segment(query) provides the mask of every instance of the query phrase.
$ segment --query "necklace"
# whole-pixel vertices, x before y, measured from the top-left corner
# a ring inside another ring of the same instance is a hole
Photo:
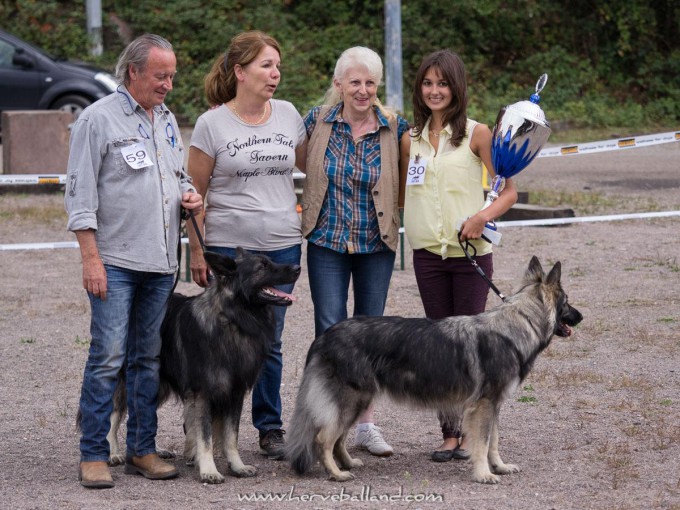
[[[369,115],[357,125],[356,129],[359,131],[365,126],[372,120],[370,115]]]
[[[351,126],[353,130],[359,131],[373,119],[371,112],[368,112],[368,115],[355,126],[353,126],[353,122],[356,122],[344,116],[344,111],[340,111],[340,118],[347,122]]]
[[[441,128],[437,130],[433,130],[430,126],[429,134],[437,138],[441,137],[440,136]]]
[[[240,120],[244,123],[248,125],[258,125],[262,123],[266,115],[267,111],[267,106],[270,102],[265,103],[262,115],[256,122],[250,122],[246,120],[240,116],[237,110],[237,102],[235,97],[233,100],[232,108],[231,108],[233,112],[237,117]]]

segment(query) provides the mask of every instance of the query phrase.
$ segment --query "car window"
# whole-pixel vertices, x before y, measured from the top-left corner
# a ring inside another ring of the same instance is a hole
[[[12,62],[15,51],[15,47],[12,45],[0,39],[0,68],[15,68]]]

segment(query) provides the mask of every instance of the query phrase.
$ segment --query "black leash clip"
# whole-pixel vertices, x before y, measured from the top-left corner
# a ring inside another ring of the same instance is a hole
[[[458,233],[458,241],[468,260],[473,266],[480,276],[482,276],[489,286],[502,301],[506,301],[506,298],[495,285],[487,276],[474,258],[477,256],[477,250],[475,246],[467,240],[463,243],[460,230]],[[485,236],[481,236],[488,242],[490,242]]]
[[[183,207],[181,209],[181,219],[185,221],[191,220],[193,227],[203,251],[205,252],[205,244],[197,223],[196,218],[192,210],[188,210]]]

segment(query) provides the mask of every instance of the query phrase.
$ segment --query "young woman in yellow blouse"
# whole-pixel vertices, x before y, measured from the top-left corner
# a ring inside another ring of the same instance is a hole
[[[458,241],[458,224],[462,241],[469,241],[477,250],[476,261],[490,278],[493,272],[491,244],[480,238],[486,223],[501,216],[516,202],[517,194],[512,180],[507,178],[505,188],[491,205],[484,210],[483,164],[493,176],[491,156],[491,132],[487,126],[467,118],[466,109],[468,99],[464,65],[459,56],[446,49],[425,56],[417,73],[413,92],[414,126],[409,137],[403,137],[400,148],[404,203],[404,226],[413,254],[414,270],[426,317],[436,319],[457,315],[474,315],[484,311],[489,288],[467,259]],[[460,428],[462,415],[461,411],[439,416],[445,442],[432,453],[432,460],[440,462],[469,457]]]

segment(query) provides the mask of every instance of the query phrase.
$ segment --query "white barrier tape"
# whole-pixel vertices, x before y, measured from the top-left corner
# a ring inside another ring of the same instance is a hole
[[[670,132],[631,137],[597,141],[558,147],[543,148],[536,157],[552,157],[604,152],[616,150],[620,150],[650,146],[675,142],[680,142],[680,131]],[[0,176],[0,185],[60,184],[66,184],[66,174],[35,175],[31,174],[9,174]],[[293,179],[305,179],[305,174],[299,171],[293,171]]]
[[[78,248],[79,246],[77,242],[55,242],[53,243],[31,243],[9,244],[0,245],[0,251],[29,250],[59,249],[64,248]]]
[[[78,242],[54,242],[52,243],[30,243],[8,244],[0,244],[0,251],[36,250],[74,248],[79,248]],[[188,244],[188,238],[181,238],[181,244]]]
[[[37,174],[8,174],[6,175],[0,175],[0,184],[19,185],[42,184],[66,184],[66,174],[47,174],[43,175]]]
[[[620,150],[650,146],[674,142],[680,142],[680,131],[654,134],[640,136],[598,141],[559,147],[544,148],[539,153],[537,157],[550,157],[603,152],[616,150]]]
[[[0,185],[21,185],[44,184],[66,184],[67,180],[66,174],[52,174],[48,175],[28,174],[8,174],[6,175],[0,175]],[[305,178],[305,174],[296,170],[293,174],[293,179],[300,179]]]
[[[560,218],[510,221],[496,223],[496,227],[550,226],[553,225],[560,225],[574,223],[581,223],[638,219],[662,218],[667,217],[680,217],[680,211],[665,211],[663,212],[653,212],[610,215],[583,217]],[[0,244],[0,251],[29,250],[54,249],[67,248],[79,248],[78,242],[56,242],[54,243],[33,243],[11,244]],[[188,238],[181,238],[181,244],[188,244]],[[405,231],[402,226],[398,232],[402,235]]]
[[[665,211],[661,212],[637,213],[597,216],[581,217],[558,218],[531,220],[521,220],[500,222],[496,222],[497,227],[545,226],[556,225],[561,225],[573,223],[586,223],[591,222],[614,221],[637,219],[647,219],[654,218],[675,217],[680,216],[680,211]]]
[[[675,142],[680,142],[680,131],[670,132],[631,137],[606,140],[556,147],[545,148],[540,151],[537,157],[551,157],[603,152],[643,147]],[[36,174],[9,174],[0,176],[0,185],[60,184],[66,184],[66,174],[58,174],[40,175]],[[293,179],[305,179],[305,174],[299,171],[293,171]]]

